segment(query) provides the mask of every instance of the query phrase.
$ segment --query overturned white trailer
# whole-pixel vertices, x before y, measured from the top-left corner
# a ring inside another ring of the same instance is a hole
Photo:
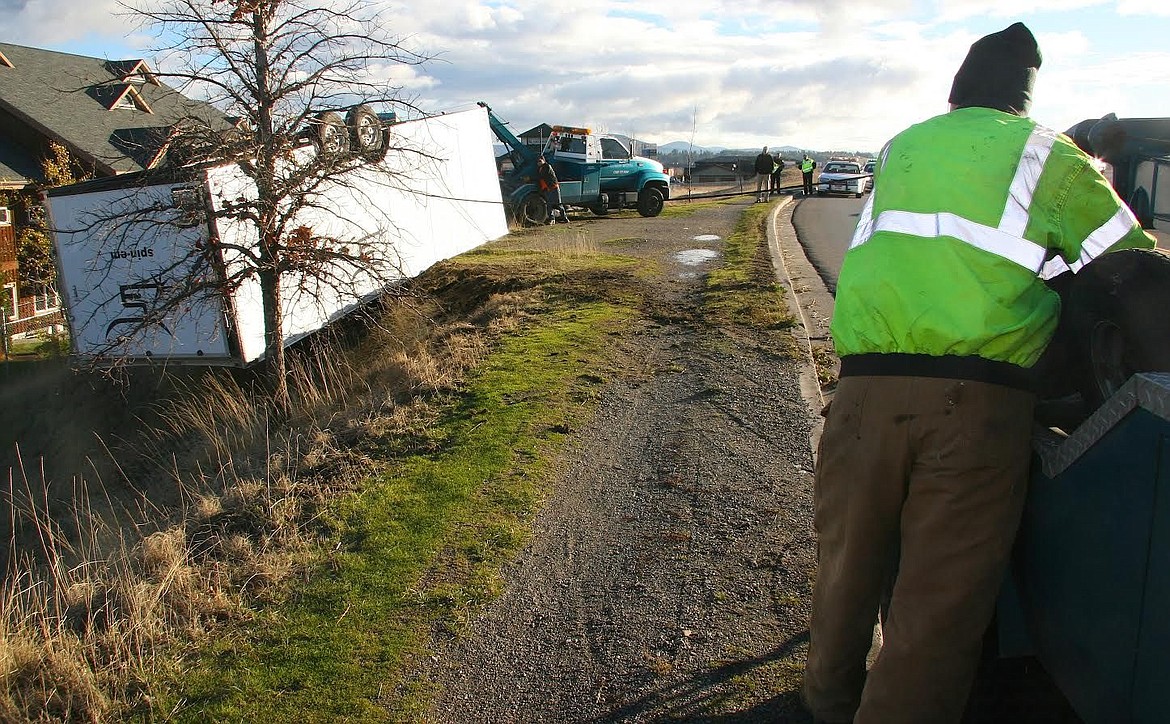
[[[136,363],[154,360],[245,366],[262,358],[266,347],[260,283],[256,275],[245,275],[239,285],[215,283],[233,277],[260,243],[255,225],[232,209],[256,197],[255,185],[236,164],[179,170],[168,177],[129,175],[49,190],[45,195],[56,246],[60,290],[68,317],[75,355]],[[346,254],[370,260],[364,266],[352,264],[326,274],[288,273],[281,277],[284,345],[288,345],[334,321],[381,293],[389,283],[417,275],[434,264],[508,233],[486,110],[478,109],[392,124],[386,131],[388,151],[383,159],[360,164],[320,190],[317,200],[298,213],[295,224],[322,236],[351,240],[357,246]],[[152,315],[162,299],[185,299]],[[212,293],[182,294],[193,286]],[[315,153],[309,146],[298,153]]]

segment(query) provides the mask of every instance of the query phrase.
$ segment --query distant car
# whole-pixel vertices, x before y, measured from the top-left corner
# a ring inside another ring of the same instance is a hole
[[[875,178],[873,176],[875,171],[876,159],[868,159],[862,167],[862,174],[869,174],[867,191],[873,190]]]
[[[830,193],[852,194],[859,198],[868,188],[868,179],[862,175],[862,169],[860,164],[852,161],[828,161],[822,170],[817,181],[816,192],[819,196]]]

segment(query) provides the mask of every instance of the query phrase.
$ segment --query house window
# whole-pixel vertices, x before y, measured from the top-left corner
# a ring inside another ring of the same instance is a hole
[[[116,109],[135,110],[139,107],[137,105],[134,101],[134,97],[132,92],[126,92],[121,98],[113,107],[112,110]]]
[[[42,293],[35,294],[33,298],[34,313],[38,314],[53,311],[59,307],[59,298],[55,288],[49,287],[42,290]]]
[[[138,110],[149,113],[153,112],[137,89],[128,84],[123,86],[122,93],[109,108],[111,110]]]
[[[12,224],[11,217],[11,213],[8,207],[0,207],[0,226],[9,226]]]

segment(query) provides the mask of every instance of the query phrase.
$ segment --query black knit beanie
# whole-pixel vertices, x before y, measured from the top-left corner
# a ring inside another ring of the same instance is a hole
[[[986,36],[973,43],[954,79],[948,102],[958,107],[985,107],[1025,116],[1031,104],[1032,89],[1042,59],[1036,40],[1025,24],[1017,22],[1003,30]]]

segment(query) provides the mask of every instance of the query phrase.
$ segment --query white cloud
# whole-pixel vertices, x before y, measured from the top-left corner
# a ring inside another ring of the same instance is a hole
[[[117,0],[34,0],[17,1],[6,0],[0,4],[0,13],[4,18],[3,34],[6,42],[37,46],[59,44],[78,40],[88,35],[105,36],[121,38],[127,34],[128,18]]]
[[[761,144],[873,149],[907,125],[945,110],[951,78],[971,43],[986,31],[987,23],[1023,19],[1036,31],[1046,59],[1036,90],[1035,116],[1052,126],[1113,110],[1121,114],[1165,115],[1151,104],[1170,95],[1170,77],[1118,73],[1134,61],[1107,56],[1101,38],[1108,31],[1087,23],[1079,32],[1045,32],[1044,18],[1068,19],[1079,10],[1123,23],[1170,10],[1163,0],[874,0],[864,3],[853,0],[592,0],[587,7],[535,0],[363,0],[407,46],[437,57],[419,68],[390,64],[370,70],[429,111],[448,110],[484,100],[521,130],[541,122],[589,125],[662,142],[694,138],[698,144],[753,148]],[[112,45],[148,46],[141,36],[126,36],[126,19],[113,16],[116,0],[0,0],[0,10],[6,10],[5,36],[54,47],[94,34],[107,36]],[[1162,54],[1145,56],[1140,68],[1170,68]]]
[[[1117,0],[1117,9],[1118,13],[1124,16],[1170,16],[1170,3],[1167,3],[1163,0]]]

